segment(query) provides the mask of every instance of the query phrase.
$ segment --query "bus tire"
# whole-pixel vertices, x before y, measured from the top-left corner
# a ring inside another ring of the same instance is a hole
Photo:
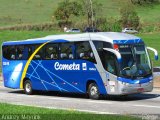
[[[98,87],[96,83],[90,83],[88,89],[88,94],[90,99],[98,100],[100,97],[100,95]]]
[[[24,83],[24,90],[25,94],[29,95],[33,94],[33,92],[32,85],[30,80],[26,80]]]

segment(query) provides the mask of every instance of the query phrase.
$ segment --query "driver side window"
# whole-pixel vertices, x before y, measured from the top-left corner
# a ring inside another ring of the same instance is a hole
[[[105,59],[103,65],[106,70],[111,73],[115,75],[117,74],[116,63],[116,56],[114,54],[107,51],[104,51],[105,57]]]

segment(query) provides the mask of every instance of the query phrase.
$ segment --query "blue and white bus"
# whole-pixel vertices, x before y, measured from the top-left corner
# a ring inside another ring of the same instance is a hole
[[[149,55],[147,50],[152,50],[155,54],[155,59],[158,59],[158,54],[156,50],[150,47],[146,47],[143,40],[141,38],[131,35],[123,33],[107,32],[101,33],[88,33],[69,35],[52,35],[41,38],[24,40],[22,41],[16,41],[4,42],[2,46],[2,69],[4,82],[4,86],[9,88],[18,89],[24,89],[25,94],[32,94],[34,90],[51,91],[56,91],[77,93],[88,94],[91,99],[98,99],[102,95],[124,95],[137,93],[148,92],[152,91],[153,87],[153,78],[152,67]]]

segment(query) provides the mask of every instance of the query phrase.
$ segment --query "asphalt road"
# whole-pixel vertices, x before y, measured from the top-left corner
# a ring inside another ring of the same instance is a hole
[[[154,89],[154,91],[149,93],[140,94],[134,95],[130,95],[126,97],[118,97],[116,96],[104,97],[100,100],[92,100],[88,99],[83,95],[67,94],[52,92],[45,92],[37,93],[34,95],[26,95],[20,90],[16,90],[5,88],[3,86],[1,81],[0,84],[0,102],[7,103],[23,105],[33,106],[57,109],[77,110],[80,111],[91,112],[105,114],[138,114],[149,115],[147,114],[154,115],[152,114],[160,115],[160,90],[158,89]]]

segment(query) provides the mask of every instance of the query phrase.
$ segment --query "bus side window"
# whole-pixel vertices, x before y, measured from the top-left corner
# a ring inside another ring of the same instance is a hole
[[[11,59],[11,55],[10,46],[3,46],[2,49],[3,53],[3,57],[6,59],[10,60]]]
[[[37,60],[41,60],[45,57],[42,56],[44,55],[43,48],[42,48],[35,54],[34,59]],[[39,46],[41,45],[34,45],[34,52]]]
[[[9,60],[27,60],[28,58],[28,48],[27,50],[26,46],[22,45],[18,46],[3,46],[3,57]]]
[[[26,46],[27,51],[28,55],[27,54],[27,59],[29,59],[32,54],[33,49],[34,47],[30,45],[28,46]]]
[[[15,46],[11,46],[9,52],[10,50],[10,58],[11,60],[15,60],[16,58],[16,53]]]
[[[111,73],[115,75],[117,74],[116,65],[116,56],[114,54],[107,51],[104,51],[104,56],[103,65],[106,70]]]
[[[113,48],[111,43],[100,41],[93,41],[93,42],[95,46],[99,56],[103,64],[104,60],[104,52],[103,48]]]
[[[3,46],[3,57],[6,59],[11,60],[15,60],[16,58],[16,53],[15,46]]]
[[[45,59],[49,60],[53,59],[57,60],[55,59],[58,59],[58,45],[56,44],[48,44],[45,48]]]
[[[87,41],[83,42],[79,42],[76,44],[76,48],[77,52],[76,50],[77,56],[78,59],[82,59],[90,61],[95,63],[96,61],[91,47],[89,42]]]
[[[28,45],[24,45],[23,55],[22,59],[24,60],[28,60],[32,54],[32,47],[34,46]]]
[[[63,59],[74,59],[75,57],[75,47],[74,43],[62,43],[60,49],[61,53],[60,51],[60,58]]]
[[[24,46],[20,45],[22,46],[16,46],[16,58],[17,60],[21,60],[25,58],[23,58],[24,56]]]

